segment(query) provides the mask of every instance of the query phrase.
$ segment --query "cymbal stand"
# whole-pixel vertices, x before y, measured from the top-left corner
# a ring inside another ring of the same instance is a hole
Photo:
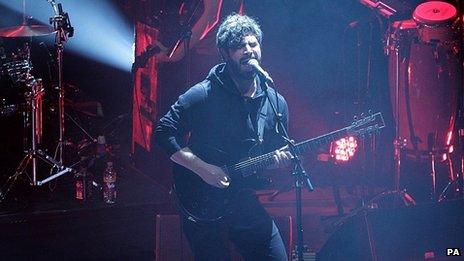
[[[59,116],[59,139],[58,143],[59,163],[63,165],[63,153],[64,141],[65,123],[64,125],[65,117],[64,107],[65,99],[65,90],[63,85],[63,81],[62,77],[63,73],[63,43],[67,41],[68,38],[73,36],[74,32],[74,29],[71,25],[68,14],[62,10],[62,6],[60,3],[56,4],[54,0],[46,0],[52,5],[55,15],[54,17],[50,18],[50,24],[53,24],[54,28],[56,32],[55,39],[56,53],[57,57],[58,77],[58,84],[57,89],[59,93],[59,102],[58,106]]]

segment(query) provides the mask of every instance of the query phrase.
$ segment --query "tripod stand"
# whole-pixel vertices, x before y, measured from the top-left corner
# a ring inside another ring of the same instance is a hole
[[[44,90],[40,79],[37,80],[30,76],[28,78],[27,88],[31,90],[26,96],[27,105],[30,109],[31,119],[31,148],[20,162],[13,175],[9,177],[0,192],[0,202],[5,201],[6,196],[16,182],[19,176],[20,176],[26,172],[30,162],[32,161],[32,179],[30,178],[30,184],[34,186],[40,186],[55,178],[72,171],[72,169],[64,166],[59,162],[54,159],[38,148],[38,142],[42,135],[42,99],[44,94]],[[37,176],[38,158],[59,171],[57,173],[41,181],[37,179]]]

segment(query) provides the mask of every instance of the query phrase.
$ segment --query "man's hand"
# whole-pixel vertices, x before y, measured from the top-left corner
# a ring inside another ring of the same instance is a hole
[[[224,188],[228,187],[230,183],[230,179],[226,173],[219,167],[209,164],[205,162],[194,154],[188,147],[186,147],[178,151],[171,156],[171,160],[184,167],[187,168],[199,176],[204,181],[208,184],[215,187],[220,188]]]
[[[206,163],[200,167],[197,171],[196,174],[200,176],[203,180],[204,181],[210,185],[220,188],[225,188],[229,186],[230,182],[230,180],[227,174],[219,167]]]
[[[274,157],[273,155],[274,160],[274,164],[269,167],[269,168],[273,169],[277,168],[281,168],[289,166],[293,158],[290,152],[287,150],[284,148],[279,149],[274,152]]]

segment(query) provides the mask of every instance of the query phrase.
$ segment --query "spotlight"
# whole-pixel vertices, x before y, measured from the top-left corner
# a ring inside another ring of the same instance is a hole
[[[336,162],[346,162],[350,160],[354,155],[356,151],[357,145],[357,141],[354,136],[350,136],[338,140],[331,143],[330,148],[330,153],[331,157],[335,159]]]
[[[68,13],[72,24],[76,31],[74,37],[66,45],[65,52],[72,52],[125,71],[130,71],[134,53],[131,47],[133,43],[134,32],[131,24],[126,21],[122,12],[109,0],[83,0],[75,1],[55,0],[56,3],[63,3],[63,10]],[[46,0],[40,1],[36,0],[32,1],[26,1],[24,7],[20,1],[0,0],[0,4],[18,13],[25,11],[27,16],[31,16],[36,20],[48,24],[50,17],[54,14],[52,8]],[[54,39],[52,35],[49,39],[40,39],[51,44]],[[10,24],[9,26],[19,25],[22,21],[18,21],[14,24]],[[2,17],[0,17],[0,27],[6,27],[2,23]]]

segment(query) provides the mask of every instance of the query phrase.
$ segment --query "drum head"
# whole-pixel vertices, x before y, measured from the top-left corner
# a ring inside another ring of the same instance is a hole
[[[432,1],[423,3],[416,7],[415,12],[414,10],[413,16],[414,20],[420,23],[424,23],[428,25],[435,25],[444,23],[452,21],[456,18],[457,14],[457,9],[451,4],[445,2],[437,1]]]

